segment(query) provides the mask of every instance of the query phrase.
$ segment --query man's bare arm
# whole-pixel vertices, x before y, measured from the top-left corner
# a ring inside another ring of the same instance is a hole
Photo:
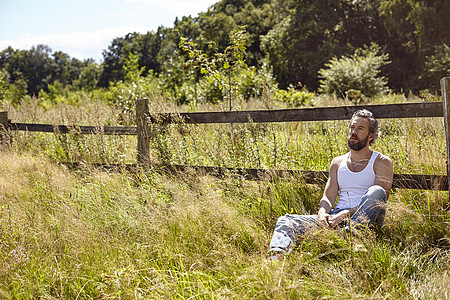
[[[329,177],[326,185],[324,191],[323,196],[320,202],[320,205],[318,213],[318,219],[319,225],[326,227],[330,227],[329,220],[330,215],[329,214],[331,210],[334,206],[339,189],[337,179],[337,170],[339,166],[340,162],[342,158],[338,157],[333,160],[330,166]]]
[[[381,186],[386,192],[387,197],[389,197],[389,194],[392,187],[393,177],[393,166],[392,162],[390,158],[382,154],[380,154],[377,158],[374,165],[374,171],[376,176],[374,185],[378,185]]]

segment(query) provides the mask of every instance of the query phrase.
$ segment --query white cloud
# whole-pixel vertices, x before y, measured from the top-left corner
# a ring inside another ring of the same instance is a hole
[[[108,24],[112,19],[115,25],[110,25],[106,28],[84,32],[76,32],[77,28],[71,33],[28,34],[6,40],[0,40],[0,51],[10,46],[16,49],[28,49],[39,44],[44,44],[49,46],[53,52],[57,51],[61,51],[79,59],[83,59],[92,58],[99,62],[103,59],[102,55],[102,51],[107,49],[114,38],[123,36],[131,32],[145,33],[150,30],[155,30],[158,26],[174,20],[177,15],[179,17],[188,15],[197,16],[200,11],[207,11],[208,8],[219,0],[120,0],[128,4],[127,8],[117,11],[105,12],[106,19],[99,18],[98,24]],[[135,26],[119,25],[117,24],[136,24]],[[90,27],[95,28],[96,24]]]
[[[145,33],[149,30],[147,28],[129,27],[120,27],[118,28],[106,28],[91,32],[80,32],[65,34],[30,35],[24,35],[15,40],[6,40],[0,41],[0,51],[10,46],[16,49],[28,49],[39,44],[44,44],[49,46],[53,52],[57,51],[61,51],[66,53],[73,57],[80,59],[94,58],[99,63],[102,59],[102,50],[106,50],[114,38],[123,36],[131,32],[136,32]]]

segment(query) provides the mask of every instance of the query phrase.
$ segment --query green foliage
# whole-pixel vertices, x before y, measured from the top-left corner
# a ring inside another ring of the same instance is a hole
[[[26,81],[22,78],[18,79],[12,83],[10,83],[10,77],[8,72],[4,69],[0,69],[0,102],[7,102],[13,105],[19,105],[20,101],[26,94],[27,90],[27,86]]]
[[[164,62],[163,69],[164,71],[157,77],[158,87],[164,94],[167,99],[181,105],[191,102],[196,102],[198,98],[196,92],[198,80],[198,76],[194,73],[195,71],[186,69],[186,66],[184,62],[184,59],[181,55],[176,57],[171,57]]]
[[[428,79],[430,66],[427,60],[435,53],[435,49],[450,44],[450,20],[446,16],[446,12],[450,10],[450,3],[445,0],[428,1],[410,0],[402,0],[390,1],[384,0],[380,2],[379,12],[384,26],[390,38],[387,42],[387,50],[390,54],[392,64],[388,69],[390,83],[399,86],[398,82],[402,82],[401,87],[411,89],[415,91],[433,88],[434,91],[439,89],[438,83]]]
[[[262,47],[267,55],[267,60],[273,68],[274,74],[281,88],[286,89],[291,84],[301,83],[313,89],[318,88],[318,70],[334,56],[340,56],[364,44],[368,44],[377,39],[377,32],[383,32],[376,29],[379,27],[377,11],[373,9],[370,1],[325,0],[321,1],[299,0],[291,2],[291,9],[287,10],[288,14],[276,24],[272,28],[262,39]]]
[[[439,83],[441,78],[450,76],[450,46],[444,44],[436,46],[433,55],[427,57],[425,65],[426,70],[424,74],[420,78],[428,84],[425,85],[429,87],[429,89],[438,90],[440,89]]]
[[[37,45],[28,50],[14,50],[11,46],[0,53],[0,68],[7,72],[8,76],[8,82],[11,86],[11,96],[8,98],[11,103],[17,104],[23,95],[22,90],[25,89],[25,93],[29,95],[37,95],[42,91],[47,92],[50,85],[55,84],[56,80],[64,88],[69,87],[79,89],[92,89],[97,82],[99,70],[99,66],[94,61],[90,59],[83,61],[73,58],[62,52],[51,53],[52,50],[47,46],[43,45]]]
[[[101,65],[94,63],[89,63],[83,68],[82,69],[78,79],[74,79],[72,82],[72,85],[74,89],[79,90],[91,91],[97,88],[99,79],[101,75],[102,70]]]
[[[173,33],[173,29],[167,28],[161,26],[155,31],[150,31],[144,34],[136,33],[130,33],[122,37],[115,38],[107,50],[103,52],[104,62],[98,84],[101,87],[108,87],[111,83],[115,83],[121,80],[125,80],[126,73],[123,68],[132,53],[138,60],[139,69],[145,68],[142,75],[146,76],[150,73],[158,74],[162,71],[162,67],[166,60],[177,55],[176,48],[176,37]]]
[[[160,27],[156,30],[145,33],[131,33],[113,39],[103,54],[103,61],[100,65],[90,59],[81,61],[59,51],[53,53],[47,45],[37,45],[28,50],[16,50],[10,47],[0,52],[0,69],[7,71],[8,97],[8,102],[18,104],[25,93],[30,96],[49,91],[49,85],[61,84],[63,89],[89,92],[98,87],[107,88],[121,81],[126,81],[124,68],[131,52],[137,58],[138,68],[143,70],[141,76],[145,77],[149,74],[158,79],[158,83],[166,96],[178,104],[192,103],[206,97],[212,97],[208,101],[215,102],[242,97],[248,99],[259,92],[261,69],[265,74],[266,82],[274,81],[274,85],[288,91],[290,85],[301,84],[316,92],[320,84],[319,71],[335,57],[347,56],[365,45],[378,44],[389,57],[392,63],[383,67],[383,73],[394,91],[416,91],[429,89],[432,93],[439,90],[439,78],[447,71],[445,58],[449,55],[445,47],[450,44],[449,19],[445,14],[450,8],[447,0],[428,1],[408,0],[384,1],[360,0],[356,1],[344,0],[251,0],[235,1],[221,0],[196,17],[184,16],[175,20],[173,28]],[[180,35],[182,43],[195,45],[198,66],[185,71],[185,62],[195,59],[180,50]],[[353,97],[360,99],[368,94],[359,88],[351,88]],[[199,83],[204,77],[212,76],[215,71],[218,83]],[[206,55],[213,65],[202,65],[200,52]],[[233,65],[240,61],[259,71],[255,73],[243,66]],[[240,59],[237,52],[241,52],[245,57]],[[201,86],[208,88],[203,93]]]
[[[289,77],[292,73],[291,64],[287,53],[289,40],[289,34],[288,30],[292,21],[290,17],[287,17],[273,27],[265,36],[261,37],[261,48],[266,56],[266,62],[271,65],[273,69],[273,73],[281,87],[281,88],[285,88],[289,85],[290,81]]]
[[[286,90],[279,89],[275,91],[274,96],[274,100],[285,103],[289,107],[301,107],[307,105],[314,105],[314,100],[315,94],[309,91],[304,87],[300,90],[296,90],[291,84]]]
[[[149,72],[145,78],[141,76],[145,69],[145,67],[139,68],[138,59],[134,54],[130,54],[123,68],[125,75],[125,81],[120,81],[110,86],[108,98],[118,109],[120,111],[118,116],[124,126],[129,126],[135,123],[135,103],[137,99],[151,98],[156,91],[157,85],[152,72]]]
[[[0,99],[2,102],[5,98],[8,86],[8,83],[7,78],[8,74],[4,69],[0,70]]]
[[[243,99],[247,101],[253,98],[257,99],[262,97],[263,94],[264,84],[266,84],[275,90],[276,84],[270,73],[266,71],[264,67],[258,69],[254,67],[250,67],[241,70],[237,73],[236,80],[238,87],[238,93]]]
[[[123,68],[123,69],[125,73],[125,81],[128,82],[138,82],[141,76],[144,72],[145,71],[145,67],[139,68],[139,65],[137,56],[131,53],[130,53]]]
[[[356,90],[361,92],[360,98],[377,96],[385,94],[388,91],[386,78],[379,76],[380,68],[389,63],[388,58],[388,54],[379,54],[380,49],[378,45],[373,45],[369,48],[357,49],[353,55],[349,56],[344,56],[339,59],[335,58],[331,59],[329,63],[324,65],[328,68],[319,70],[320,78],[320,91],[324,93],[343,95],[352,90]]]
[[[412,50],[424,53],[428,53],[435,46],[444,44],[448,44],[450,33],[450,21],[445,17],[447,12],[450,8],[448,1],[442,0],[431,1],[409,0],[398,0],[394,1],[382,0],[380,3],[380,13],[384,18],[385,25],[388,31],[395,33],[406,48],[413,48]]]
[[[222,53],[215,49],[212,57],[203,51],[199,49],[195,43],[182,37],[180,40],[180,48],[188,54],[188,59],[184,65],[186,76],[192,78],[190,81],[185,81],[182,85],[181,90],[185,92],[183,99],[194,99],[199,102],[203,102],[218,103],[228,99],[231,108],[232,100],[242,97],[246,102],[253,97],[256,98],[262,96],[264,82],[272,88],[276,86],[270,72],[264,71],[267,67],[257,68],[248,66],[245,61],[247,35],[244,28],[240,28],[230,33],[230,43]]]
[[[200,36],[198,40],[203,44],[201,48],[209,55],[214,55],[216,51],[223,53],[229,44],[231,43],[230,36],[232,32],[238,30],[238,28],[232,16],[228,15],[225,13],[219,11],[211,13],[205,13],[199,20],[199,25],[201,29]],[[215,49],[210,48],[208,44],[213,43]]]
[[[214,56],[211,57],[203,51],[198,49],[195,43],[187,40],[187,38],[181,37],[179,46],[183,51],[187,52],[189,59],[186,63],[186,69],[192,68],[195,76],[201,75],[205,76],[209,82],[207,86],[206,96],[209,102],[215,103],[223,100],[223,97],[226,95],[230,103],[230,109],[232,100],[235,96],[236,86],[235,75],[238,71],[249,68],[245,63],[246,37],[244,28],[240,28],[230,33],[230,43],[223,52],[218,52],[218,49],[214,49]],[[225,89],[225,93],[222,93],[222,89]]]
[[[47,91],[46,93],[43,89],[39,93],[40,105],[45,108],[49,108],[56,105],[59,102],[63,103],[66,101],[62,101],[64,97],[64,90],[62,84],[57,81],[56,80],[53,84],[49,84],[47,87]]]

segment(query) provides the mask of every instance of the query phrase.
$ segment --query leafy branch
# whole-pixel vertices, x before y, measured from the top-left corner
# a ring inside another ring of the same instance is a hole
[[[230,104],[230,111],[232,101],[234,88],[237,84],[237,82],[233,80],[233,74],[240,69],[247,69],[248,67],[245,61],[245,56],[247,37],[245,27],[239,27],[235,30],[231,31],[229,36],[230,40],[230,44],[223,52],[219,52],[213,43],[209,43],[209,47],[216,53],[211,57],[203,51],[198,49],[198,45],[184,37],[180,37],[179,47],[188,54],[188,60],[185,65],[185,69],[190,70],[194,70],[195,74],[199,73],[204,76],[211,76],[218,84],[221,91],[228,85],[228,97]],[[223,78],[228,79],[224,82]]]

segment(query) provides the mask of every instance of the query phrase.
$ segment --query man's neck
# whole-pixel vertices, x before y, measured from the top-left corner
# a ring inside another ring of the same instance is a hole
[[[351,150],[350,156],[350,160],[354,162],[356,162],[365,159],[370,159],[370,158],[372,154],[372,150],[367,146],[362,149],[358,151],[354,150]]]

